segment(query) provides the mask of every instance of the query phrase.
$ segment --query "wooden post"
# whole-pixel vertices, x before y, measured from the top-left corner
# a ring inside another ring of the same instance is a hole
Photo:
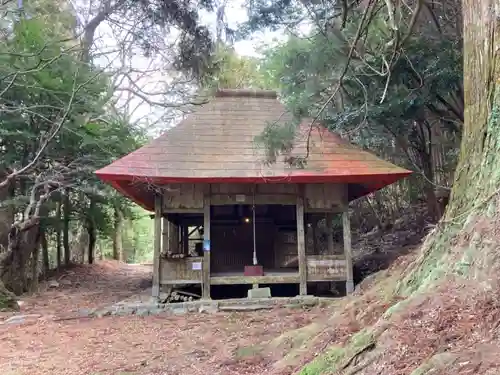
[[[202,299],[210,299],[210,257],[211,253],[210,234],[210,209],[211,205],[210,200],[210,195],[206,195],[204,201],[204,226],[203,224],[204,236],[203,251],[204,255],[203,259],[202,280]],[[206,248],[208,245],[208,249]]]
[[[343,228],[343,232],[344,252],[346,260],[346,293],[349,294],[354,291],[353,270],[352,258],[351,241],[350,219],[349,216],[348,208],[342,213]]]
[[[297,222],[297,239],[298,261],[299,267],[300,291],[300,295],[307,295],[307,265],[305,244],[304,221],[304,204],[303,195],[299,194],[297,198],[296,210]]]
[[[160,293],[160,258],[162,238],[162,196],[158,194],[155,197],[155,206],[154,229],[154,246],[153,271],[152,294],[153,297],[158,298]]]
[[[169,222],[167,218],[162,218],[162,251],[165,255],[166,254],[170,251],[171,251],[170,242],[169,240],[170,236],[169,230],[170,230]]]

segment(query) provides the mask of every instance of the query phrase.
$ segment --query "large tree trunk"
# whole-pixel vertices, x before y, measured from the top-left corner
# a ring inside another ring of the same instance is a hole
[[[456,172],[456,177],[447,214],[448,221],[459,215],[465,220],[467,213],[475,208],[484,209],[491,203],[489,199],[496,197],[492,194],[498,190],[500,179],[498,172],[500,168],[500,112],[500,69],[500,58],[498,41],[500,37],[500,5],[498,0],[486,0],[479,2],[471,0],[463,0],[464,30],[464,73],[465,121],[459,161]]]
[[[437,229],[424,246],[424,252],[416,266],[407,276],[403,285],[411,291],[424,286],[447,273],[456,271],[456,266],[459,262],[466,265],[468,275],[489,285],[498,283],[497,272],[500,268],[498,253],[499,239],[496,234],[500,223],[500,79],[500,51],[498,43],[500,39],[500,0],[484,0],[480,2],[469,0],[463,0],[464,32],[464,76],[465,120],[458,166],[455,175],[455,181],[445,214]]]
[[[28,291],[27,278],[27,268],[28,262],[33,253],[35,247],[38,247],[39,231],[39,224],[35,221],[32,220],[24,222],[26,227],[14,227],[11,231],[9,237],[8,251],[1,254],[0,259],[0,268],[2,281],[6,288],[18,295]]]

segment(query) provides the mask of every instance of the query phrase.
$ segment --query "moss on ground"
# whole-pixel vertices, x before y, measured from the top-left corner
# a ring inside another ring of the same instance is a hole
[[[307,365],[300,371],[299,375],[320,375],[331,369],[336,366],[336,364],[340,362],[340,359],[344,357],[345,352],[345,348],[340,346],[333,346],[328,349],[326,353],[315,359]]]
[[[450,243],[452,236],[446,231],[439,234],[435,233],[424,242],[423,248],[419,257],[415,262],[405,277],[397,284],[397,293],[409,297],[414,293],[431,285],[445,275],[449,268],[449,264],[447,260],[447,254],[450,248]]]
[[[375,347],[376,339],[376,335],[372,329],[365,329],[355,334],[343,347],[339,346],[331,346],[325,354],[317,358],[302,369],[299,375],[321,375],[330,374],[348,367],[355,358],[361,355],[366,351],[372,351]]]
[[[292,350],[299,348],[309,339],[314,336],[321,331],[322,325],[316,323],[312,323],[304,327],[291,331],[287,332],[284,334],[271,341],[268,346],[271,350],[276,349],[282,347],[286,343],[287,347]]]
[[[408,298],[398,302],[391,306],[386,310],[382,316],[382,318],[387,320],[388,319],[396,313],[401,311],[405,309],[408,304],[409,304],[411,300],[412,299]]]

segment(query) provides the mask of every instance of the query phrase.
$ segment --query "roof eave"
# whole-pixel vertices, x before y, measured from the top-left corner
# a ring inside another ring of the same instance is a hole
[[[102,181],[109,182],[118,181],[143,182],[160,184],[177,183],[273,183],[369,183],[373,181],[388,178],[394,182],[398,180],[406,177],[414,172],[407,170],[402,170],[397,172],[393,172],[373,174],[347,175],[315,174],[295,174],[276,176],[255,176],[233,177],[192,177],[170,176],[166,177],[142,176],[124,174],[104,173],[97,171],[96,174]]]

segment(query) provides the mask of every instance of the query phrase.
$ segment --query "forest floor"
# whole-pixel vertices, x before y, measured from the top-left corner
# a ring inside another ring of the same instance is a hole
[[[99,318],[75,318],[81,309],[99,308],[130,297],[144,291],[151,279],[150,267],[121,264],[109,260],[92,265],[76,266],[54,277],[58,285],[46,283],[40,285],[40,293],[21,299],[21,311],[17,313],[25,316],[21,324],[0,324],[0,371],[1,375],[74,374],[207,374],[263,374],[270,373],[273,362],[279,358],[245,355],[245,348],[252,347],[269,341],[288,331],[308,326],[311,322],[324,320],[330,313],[324,308],[298,309],[277,308],[272,310],[240,313],[192,314],[180,316],[165,315],[149,316],[111,316]],[[13,313],[2,313],[2,318],[7,319]]]

